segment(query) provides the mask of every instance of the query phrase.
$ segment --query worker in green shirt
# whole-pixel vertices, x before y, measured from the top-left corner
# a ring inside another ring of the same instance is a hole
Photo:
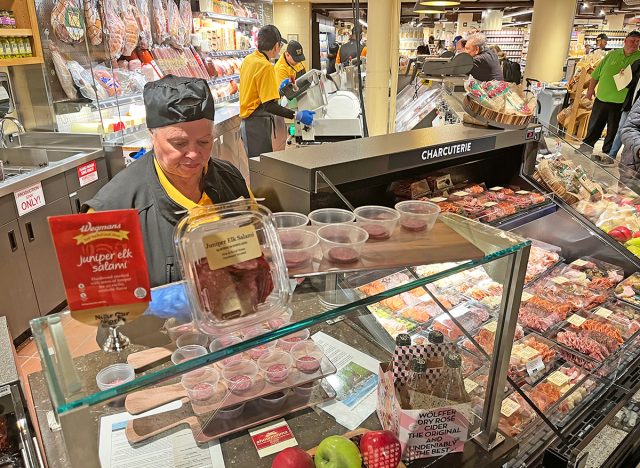
[[[583,142],[593,147],[601,136],[606,126],[607,132],[602,151],[607,155],[610,151],[618,128],[623,106],[628,90],[626,86],[619,90],[613,76],[620,74],[624,75],[626,68],[640,58],[640,31],[631,31],[625,38],[623,48],[610,51],[602,60],[592,74],[586,97],[590,100],[595,96],[587,134]]]

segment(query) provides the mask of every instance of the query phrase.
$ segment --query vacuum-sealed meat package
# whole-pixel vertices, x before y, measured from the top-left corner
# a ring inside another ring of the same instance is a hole
[[[103,10],[107,36],[107,42],[109,57],[113,60],[119,58],[122,53],[125,41],[125,24],[121,19],[117,1],[111,0],[103,0]]]
[[[103,39],[102,30],[102,24],[97,4],[97,0],[84,0],[84,7],[85,23],[88,37],[92,45],[100,45]]]
[[[281,315],[286,307],[290,295],[286,264],[275,226],[267,209],[249,200],[239,200],[234,202],[193,209],[176,227],[176,241],[179,257],[193,309],[193,322],[203,331],[210,333],[227,333],[259,323]]]

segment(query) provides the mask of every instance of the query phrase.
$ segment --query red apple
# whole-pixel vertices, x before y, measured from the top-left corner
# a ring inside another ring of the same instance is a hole
[[[296,447],[290,447],[281,451],[274,459],[272,463],[272,468],[314,468],[314,463],[312,457],[305,451]]]
[[[371,468],[397,468],[401,460],[401,445],[397,437],[390,431],[384,429],[379,431],[369,431],[362,436],[359,446],[365,465]]]
[[[635,233],[634,231],[633,238],[637,238],[640,237],[640,231],[636,231]]]

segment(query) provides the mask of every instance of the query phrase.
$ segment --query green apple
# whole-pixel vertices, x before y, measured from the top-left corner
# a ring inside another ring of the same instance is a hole
[[[316,451],[314,462],[316,468],[362,468],[362,463],[361,454],[356,444],[344,436],[335,435],[326,438],[320,443]]]

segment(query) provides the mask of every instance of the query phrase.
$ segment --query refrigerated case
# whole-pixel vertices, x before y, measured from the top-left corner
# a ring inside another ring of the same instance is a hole
[[[336,29],[332,19],[318,13],[314,13],[314,20],[312,24],[311,57],[311,68],[325,71],[326,69],[328,60],[327,56],[329,46],[337,41],[336,34]]]

